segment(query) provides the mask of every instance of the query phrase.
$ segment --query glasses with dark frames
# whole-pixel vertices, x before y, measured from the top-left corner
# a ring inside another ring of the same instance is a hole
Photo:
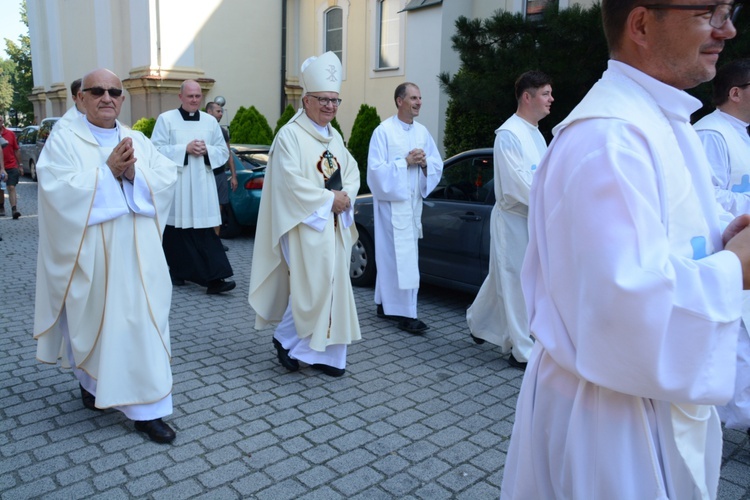
[[[710,12],[711,16],[709,20],[709,25],[714,28],[721,29],[730,18],[733,24],[742,5],[738,3],[717,3],[713,4],[685,5],[683,4],[647,4],[642,6],[648,9],[659,10],[693,10]]]
[[[81,91],[84,92],[90,92],[93,96],[98,97],[102,97],[106,91],[110,97],[116,98],[121,96],[123,91],[122,89],[115,88],[111,88],[107,89],[100,87],[89,87],[91,88],[86,88]]]
[[[317,99],[319,103],[323,106],[330,104],[335,107],[337,107],[341,104],[342,100],[343,99],[337,98],[333,98],[321,97],[309,94],[306,94],[310,97]]]

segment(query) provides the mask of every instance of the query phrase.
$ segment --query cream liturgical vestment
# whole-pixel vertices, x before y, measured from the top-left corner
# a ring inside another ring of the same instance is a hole
[[[280,322],[289,302],[297,334],[301,338],[309,338],[309,348],[322,353],[329,345],[350,343],[361,338],[359,324],[349,274],[352,247],[358,236],[350,210],[336,217],[330,210],[334,195],[324,187],[324,182],[332,173],[325,152],[331,152],[333,165],[340,169],[343,188],[354,204],[360,181],[357,163],[345,147],[341,135],[328,125],[329,138],[317,131],[312,121],[300,110],[278,133],[270,150],[257,225],[250,281],[249,302],[256,313],[255,329],[261,329]]]
[[[367,176],[367,183],[373,195],[375,234],[375,254],[377,270],[375,292],[375,302],[383,305],[384,314],[417,318],[417,293],[419,286],[418,241],[422,236],[421,218],[423,198],[430,194],[441,179],[443,163],[433,139],[425,127],[417,122],[406,124],[395,115],[383,121],[375,130],[369,145]],[[411,150],[421,148],[427,157],[426,176],[419,166],[407,166],[406,158]]]
[[[534,173],[548,146],[537,126],[514,114],[496,130],[494,150],[494,185],[496,200],[491,219],[491,232],[489,273],[467,313],[467,322],[472,335],[501,347],[505,354],[511,349],[516,360],[524,362],[528,360],[533,344],[528,329],[528,322],[523,294],[520,284],[520,273],[528,240],[527,220],[529,193]]]
[[[215,118],[203,112],[197,111],[199,120],[185,119],[181,108],[162,113],[158,118],[152,134],[151,140],[160,152],[178,165],[178,178],[175,190],[175,200],[167,224],[176,228],[210,228],[221,225],[218,197],[212,168],[224,165],[228,160],[229,153],[219,125]],[[187,143],[199,138],[205,142],[207,150],[207,158],[186,154]]]
[[[168,318],[171,301],[171,282],[161,246],[161,237],[172,200],[177,166],[158,152],[144,135],[118,124],[119,137],[111,137],[115,142],[131,136],[136,159],[134,184],[124,181],[122,188],[105,163],[113,148],[99,145],[84,118],[71,120],[69,127],[56,128],[45,145],[38,166],[39,194],[39,238],[34,333],[38,341],[37,358],[43,362],[54,363],[62,356],[67,366],[66,351],[71,352],[75,366],[96,381],[96,404],[98,408],[124,407],[154,403],[171,395],[170,340]],[[65,322],[69,333],[64,335]]]
[[[721,461],[722,433],[714,405],[727,403],[734,389],[737,338],[742,300],[742,268],[736,254],[722,250],[722,221],[725,214],[715,201],[708,163],[689,117],[701,105],[698,100],[627,65],[612,60],[602,78],[555,131],[556,136],[535,174],[529,205],[529,243],[521,277],[533,335],[536,339],[522,384],[502,483],[501,498],[660,499],[716,498]]]

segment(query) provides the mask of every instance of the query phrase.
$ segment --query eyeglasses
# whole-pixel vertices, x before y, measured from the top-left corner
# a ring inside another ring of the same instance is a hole
[[[643,5],[646,9],[663,10],[694,10],[705,11],[711,14],[709,25],[714,28],[718,29],[723,27],[727,20],[731,19],[733,25],[737,15],[741,8],[741,4],[737,3],[718,3],[716,4],[690,5],[674,4],[657,4]]]
[[[745,87],[750,86],[750,82],[745,83],[740,85],[735,85],[734,87],[744,88]]]
[[[319,103],[323,106],[329,105],[329,104],[335,107],[337,107],[341,104],[342,100],[343,99],[337,98],[331,98],[315,96],[315,95],[308,94],[308,96],[317,99]]]
[[[81,90],[84,92],[90,91],[93,96],[99,97],[103,96],[106,91],[110,97],[116,98],[121,96],[123,91],[122,89],[114,88],[105,89],[101,87],[92,87]]]

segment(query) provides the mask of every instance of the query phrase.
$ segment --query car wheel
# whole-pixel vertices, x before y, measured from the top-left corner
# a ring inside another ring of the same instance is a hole
[[[29,174],[31,178],[33,181],[37,181],[37,175],[35,162],[32,158],[29,162]]]
[[[227,210],[226,223],[221,229],[220,233],[220,237],[226,239],[230,239],[234,238],[238,236],[242,233],[242,227],[237,220],[233,209],[231,204],[227,204]]]
[[[350,276],[351,282],[354,286],[363,287],[370,286],[374,283],[376,275],[376,269],[374,253],[375,253],[373,240],[362,227],[357,227],[359,234],[359,238],[352,248],[350,271]]]

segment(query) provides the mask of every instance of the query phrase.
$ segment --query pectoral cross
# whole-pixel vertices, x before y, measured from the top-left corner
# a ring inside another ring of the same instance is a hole
[[[324,153],[323,152],[323,157],[327,160],[328,166],[328,171],[326,177],[330,177],[331,174],[336,170],[333,164],[333,159],[334,157],[330,151],[326,149]]]

